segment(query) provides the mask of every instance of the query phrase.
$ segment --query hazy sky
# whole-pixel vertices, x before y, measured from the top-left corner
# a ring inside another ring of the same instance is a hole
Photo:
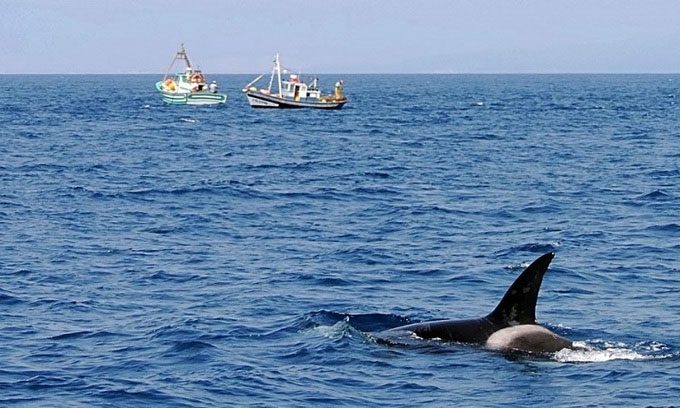
[[[0,0],[0,73],[161,73],[165,71],[180,43],[184,43],[193,62],[209,73],[262,73],[268,71],[273,54],[278,50],[285,66],[308,73],[401,73],[424,72],[465,73],[680,72],[680,1],[662,0],[468,0],[289,0],[285,1],[251,0]]]

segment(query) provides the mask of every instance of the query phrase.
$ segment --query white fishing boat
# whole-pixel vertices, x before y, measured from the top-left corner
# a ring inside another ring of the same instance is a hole
[[[282,79],[282,70],[278,52],[274,59],[274,63],[268,87],[259,89],[255,85],[264,75],[259,76],[242,89],[246,96],[251,107],[256,108],[305,108],[328,109],[340,109],[348,100],[343,94],[343,80],[336,82],[334,94],[323,95],[318,87],[318,78],[314,78],[310,85],[302,81],[299,74],[290,74],[287,79]],[[278,88],[273,90],[275,82]]]
[[[162,94],[164,102],[171,104],[200,105],[212,105],[226,102],[227,98],[226,94],[218,92],[218,86],[216,80],[208,84],[202,71],[193,67],[182,44],[179,51],[176,54],[162,81],[156,82],[156,88]],[[177,61],[184,62],[184,71],[172,75],[171,73]]]

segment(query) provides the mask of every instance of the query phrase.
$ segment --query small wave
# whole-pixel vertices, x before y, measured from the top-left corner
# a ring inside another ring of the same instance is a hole
[[[528,243],[523,245],[512,247],[509,249],[497,255],[507,255],[514,254],[520,252],[541,253],[554,252],[560,246],[560,242],[553,242],[549,243]],[[530,264],[523,265],[521,266],[525,267]]]
[[[392,257],[386,254],[380,253],[368,248],[354,248],[337,251],[333,254],[348,262],[369,265],[382,265],[387,264]]]
[[[339,321],[334,324],[330,326],[320,325],[311,329],[324,337],[331,339],[336,340],[342,339],[347,337],[349,338],[353,337],[353,333],[355,330],[349,323],[350,318],[347,315],[343,320]]]
[[[320,286],[336,287],[339,286],[349,286],[353,285],[353,281],[338,277],[319,277],[315,278],[316,284]]]
[[[646,230],[672,234],[680,233],[680,224],[675,223],[671,223],[669,224],[659,225],[655,225],[647,227]]]
[[[163,271],[159,271],[147,277],[147,279],[155,281],[168,282],[175,282],[182,283],[202,279],[202,277],[198,275],[194,274],[177,274]]]
[[[158,390],[152,389],[134,390],[118,389],[110,390],[106,389],[97,393],[97,395],[105,400],[118,401],[128,404],[132,401],[146,401],[148,402],[171,401],[175,404],[177,403],[176,397],[172,397]]]
[[[187,337],[192,336],[196,334],[193,330],[189,330],[185,328],[171,325],[166,325],[161,327],[155,328],[147,334],[151,339],[181,337]]]
[[[554,205],[538,205],[536,206],[528,206],[521,209],[520,211],[524,213],[531,214],[549,214],[558,212],[558,207]]]
[[[0,202],[0,207],[5,208],[3,209],[16,208],[23,208],[27,207],[25,205],[21,203],[8,200],[3,200],[1,201]],[[10,196],[5,194],[1,194],[0,197],[5,198],[9,198]],[[16,196],[12,196],[13,199]],[[2,212],[6,215],[7,213]]]
[[[676,177],[680,176],[680,169],[676,169],[674,170],[658,170],[652,171],[648,174],[652,177],[655,178]]]
[[[631,347],[623,343],[604,342],[600,341],[595,341],[591,343],[585,342],[573,342],[577,349],[565,349],[555,353],[554,358],[557,362],[572,363],[584,363],[605,362],[619,360],[646,361],[672,358],[674,355],[668,346],[659,342],[643,342]]]
[[[85,300],[81,301],[75,300],[42,299],[41,299],[32,303],[38,304],[41,303],[48,304],[50,309],[57,310],[67,310],[72,311],[87,312],[92,311],[95,307],[95,302],[91,300]],[[41,279],[41,282],[52,283],[60,283],[63,282],[59,279]]]
[[[188,123],[196,123],[197,121],[196,119],[190,118],[180,118],[181,121]]]
[[[414,215],[418,215],[434,213],[451,214],[457,214],[466,215],[468,212],[460,210],[437,205],[419,205],[421,206],[410,207],[410,213]]]
[[[551,103],[547,105],[547,110],[568,111],[575,111],[582,110],[582,108],[578,106],[571,105],[565,104]]]
[[[394,314],[369,313],[365,314],[348,314],[322,310],[320,311],[311,313],[305,316],[303,324],[298,325],[302,328],[312,328],[320,326],[333,326],[339,322],[346,321],[355,329],[364,332],[377,332],[411,323],[410,319]]]
[[[3,294],[1,290],[0,292],[0,304],[9,305],[15,304],[22,303],[22,300],[14,296],[4,293]]]
[[[91,334],[91,332],[89,331],[74,331],[76,332],[71,332],[58,335],[50,337],[49,339],[52,340],[65,340],[79,338],[87,336]]]
[[[15,385],[24,386],[34,390],[44,390],[52,388],[61,388],[73,386],[75,387],[84,385],[85,383],[82,379],[68,378],[44,374],[40,374],[14,383]]]
[[[36,402],[41,401],[42,397],[32,396],[24,396],[22,397],[17,397],[13,398],[11,397],[7,398],[3,397],[0,397],[0,404],[14,405],[21,404],[25,404],[35,402],[35,406],[41,406]]]
[[[100,331],[96,331],[90,332],[83,337],[90,339],[94,339],[109,338],[114,337],[127,337],[127,335],[123,333],[111,332],[112,331],[102,330],[98,330]]]
[[[187,352],[198,351],[206,349],[215,349],[216,347],[209,343],[203,341],[195,340],[190,340],[186,341],[178,341],[171,347],[169,351],[177,353],[182,352]]]
[[[155,227],[147,228],[142,230],[143,232],[147,232],[153,234],[164,235],[168,235],[174,233],[178,233],[182,232],[186,229],[181,227],[180,227],[158,226],[160,227]]]
[[[636,197],[637,200],[656,201],[665,201],[672,200],[673,196],[664,192],[660,190],[655,190],[655,191],[642,195]]]
[[[37,163],[33,164],[29,164],[20,166],[16,169],[25,173],[38,172],[42,172],[54,174],[58,174],[67,170],[68,170],[68,166],[63,165],[59,165],[51,163]]]
[[[162,189],[155,188],[130,190],[124,194],[135,197],[150,198],[157,195],[160,196],[166,195],[173,196],[179,196],[199,194],[213,195],[226,194],[248,198],[271,199],[270,195],[252,188],[236,187],[243,184],[236,181],[232,181],[227,184],[221,185],[217,184],[215,185],[182,187]]]
[[[631,350],[623,348],[610,348],[612,349],[599,350],[579,349],[575,350],[565,349],[556,353],[554,357],[556,361],[566,363],[578,363],[599,362],[603,362],[615,360],[640,360],[649,359],[646,356]]]
[[[373,178],[384,179],[390,178],[391,176],[389,173],[376,171],[366,171],[365,173],[364,171],[364,176]]]
[[[557,289],[553,289],[553,292],[560,294],[569,295],[573,295],[577,294],[584,295],[592,295],[596,294],[596,292],[583,288],[579,288],[575,287],[573,288],[566,288],[562,289],[558,288]]]
[[[388,188],[384,187],[374,186],[372,187],[359,187],[352,190],[353,192],[361,194],[374,195],[396,195],[400,193],[393,189]]]

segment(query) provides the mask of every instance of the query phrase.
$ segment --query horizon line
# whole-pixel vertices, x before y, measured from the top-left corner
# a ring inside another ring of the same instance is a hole
[[[674,72],[625,71],[621,71],[605,72],[601,71],[591,72],[585,71],[563,72],[517,72],[509,71],[505,72],[501,71],[497,72],[447,72],[433,71],[431,72],[312,72],[302,75],[679,75],[680,71]],[[27,75],[131,75],[158,75],[162,76],[166,74],[155,72],[41,72],[0,72],[0,75],[14,76]],[[215,72],[207,75],[260,75],[256,72]]]

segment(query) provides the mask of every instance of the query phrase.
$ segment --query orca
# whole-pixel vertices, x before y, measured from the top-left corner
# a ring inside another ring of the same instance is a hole
[[[401,338],[404,334],[421,339],[430,339],[451,342],[481,344],[491,349],[506,352],[515,352],[535,354],[550,353],[565,349],[574,348],[573,342],[554,333],[536,322],[535,311],[538,294],[545,273],[555,253],[546,253],[530,264],[519,276],[509,288],[500,302],[494,310],[483,318],[464,320],[441,320],[416,323],[385,330],[376,337],[389,342],[383,335],[392,338]]]

